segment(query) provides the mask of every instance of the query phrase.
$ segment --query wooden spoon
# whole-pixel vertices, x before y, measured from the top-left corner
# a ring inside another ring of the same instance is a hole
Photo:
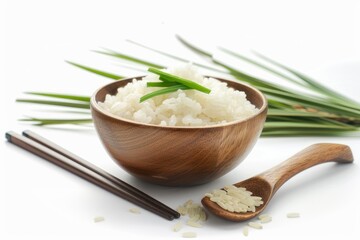
[[[228,211],[222,208],[215,202],[211,201],[209,197],[203,197],[202,202],[203,206],[207,208],[211,212],[220,217],[226,219],[233,221],[242,221],[250,219],[261,213],[266,207],[276,192],[285,182],[298,173],[318,164],[329,162],[349,163],[353,162],[353,158],[351,150],[348,146],[339,144],[321,143],[319,144],[315,144],[308,147],[276,166],[256,176],[235,184],[236,187],[243,187],[252,192],[254,196],[258,196],[262,197],[264,203],[261,206],[257,207],[255,212],[237,213]]]

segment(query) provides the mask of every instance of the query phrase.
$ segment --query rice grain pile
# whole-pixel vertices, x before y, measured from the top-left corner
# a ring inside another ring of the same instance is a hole
[[[199,228],[203,226],[203,225],[207,219],[207,216],[205,211],[203,207],[199,204],[195,203],[191,200],[188,200],[183,204],[178,207],[177,210],[182,216],[188,216],[186,223],[187,226],[195,228]],[[173,232],[178,232],[183,228],[183,224],[180,219],[172,228]],[[197,237],[197,233],[195,232],[183,232],[181,236],[184,238],[195,238]]]
[[[191,80],[212,90],[209,95],[195,90],[181,90],[171,93],[154,97],[140,103],[139,99],[144,95],[159,89],[155,87],[147,87],[147,82],[160,82],[159,76],[151,73],[140,80],[134,79],[124,87],[119,88],[116,95],[107,95],[104,102],[98,102],[99,106],[105,110],[117,116],[138,122],[164,126],[199,126],[220,124],[243,119],[253,115],[258,112],[258,109],[246,99],[246,94],[228,87],[226,83],[220,81],[213,78],[203,77],[198,71],[196,67],[190,64],[186,64],[165,70],[169,73],[175,75]]]
[[[194,203],[192,200],[189,200],[177,208],[177,210],[182,216],[186,216],[186,214],[189,218],[187,222],[185,223],[189,226],[194,227],[198,227],[196,228],[202,227],[203,223],[205,222],[207,218],[206,213],[203,207],[199,204]]]
[[[238,187],[233,185],[224,187],[224,190],[216,189],[209,193],[205,194],[205,196],[210,198],[210,200],[218,204],[222,208],[227,210],[231,212],[243,213],[248,211],[255,212],[255,208],[263,204],[262,198],[257,196],[252,196],[252,192],[246,190],[246,188]]]

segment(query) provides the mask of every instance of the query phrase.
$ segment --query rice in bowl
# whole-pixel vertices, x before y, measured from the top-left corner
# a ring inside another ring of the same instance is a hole
[[[106,95],[104,102],[98,102],[99,106],[106,111],[117,116],[127,119],[142,123],[164,126],[201,126],[221,124],[244,119],[254,115],[260,110],[247,100],[244,92],[236,90],[227,86],[227,84],[216,79],[202,76],[196,67],[190,64],[179,66],[167,69],[166,72],[191,80],[212,90],[208,95],[195,90],[181,90],[171,93],[154,97],[140,103],[139,99],[144,95],[160,88],[147,87],[147,82],[160,82],[158,75],[152,74],[147,75],[140,80],[134,79],[124,87],[118,88],[116,95]]]

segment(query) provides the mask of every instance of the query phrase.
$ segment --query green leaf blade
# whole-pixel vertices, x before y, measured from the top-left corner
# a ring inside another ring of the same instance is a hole
[[[65,61],[68,63],[74,66],[87,71],[104,77],[116,80],[119,80],[125,77],[118,75],[111,73],[100,70],[94,68],[88,67],[84,65],[79,64],[69,61]]]
[[[159,75],[164,79],[165,79],[171,82],[176,82],[186,86],[189,88],[194,89],[208,94],[212,91],[211,90],[197,83],[171,74],[167,73],[155,68],[149,68],[148,71]]]
[[[90,104],[88,103],[81,103],[69,102],[53,101],[45,100],[27,99],[17,99],[16,102],[27,103],[39,104],[43,105],[47,105],[63,107],[77,108],[84,109],[90,109]]]
[[[163,95],[168,93],[175,92],[180,89],[185,90],[190,89],[186,86],[182,85],[177,85],[173,86],[161,89],[150,93],[145,95],[140,98],[140,102],[143,102],[147,100],[156,96]]]
[[[90,102],[90,97],[88,96],[86,96],[73,95],[65,94],[49,93],[39,92],[25,92],[25,94],[40,96],[48,97],[53,98],[57,98],[71,100],[79,101],[84,102]]]
[[[164,68],[164,66],[147,61],[134,57],[124,54],[111,50],[108,50],[104,51],[93,51],[100,54],[111,56],[114,57],[131,62],[146,66],[146,67],[163,68]]]
[[[79,125],[92,123],[92,119],[91,118],[81,119],[55,119],[37,118],[23,118],[25,119],[21,119],[18,121],[26,122],[30,122],[38,126],[53,125],[57,125],[72,124]]]
[[[345,104],[350,104],[357,106],[359,109],[360,107],[359,103],[350,98],[339,93],[327,87],[313,79],[301,73],[286,66],[259,53],[254,51],[255,54],[259,57],[283,69],[298,77],[298,78],[302,80],[308,84],[314,89],[324,94],[330,98],[334,98],[339,101],[340,101]]]
[[[147,87],[169,87],[179,85],[178,83],[174,82],[147,82]]]

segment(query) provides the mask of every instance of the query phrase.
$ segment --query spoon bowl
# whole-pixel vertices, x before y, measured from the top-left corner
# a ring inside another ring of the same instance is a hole
[[[315,144],[308,147],[276,166],[258,175],[243,181],[233,184],[237,187],[243,187],[252,192],[254,196],[258,196],[262,198],[263,204],[256,208],[255,212],[236,213],[228,211],[222,208],[215,202],[211,201],[209,197],[204,197],[201,201],[204,207],[217,216],[232,221],[244,221],[253,218],[261,213],[266,207],[276,192],[285,182],[298,173],[318,164],[329,162],[348,163],[354,162],[351,150],[348,146],[340,144],[324,143],[318,143],[320,144]]]

